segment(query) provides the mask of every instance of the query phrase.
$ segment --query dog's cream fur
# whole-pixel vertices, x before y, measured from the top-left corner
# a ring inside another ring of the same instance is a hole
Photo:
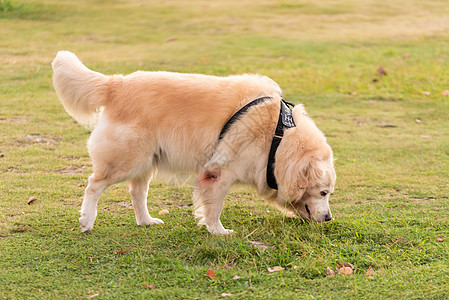
[[[266,182],[266,173],[268,154],[279,114],[281,90],[275,82],[267,77],[255,75],[246,75],[223,77],[165,72],[136,72],[126,76],[119,75],[107,76],[89,69],[82,64],[74,54],[60,50],[53,62],[53,83],[58,96],[68,113],[84,126],[94,128],[87,144],[93,165],[93,173],[89,178],[82,205],[80,221],[82,231],[88,231],[93,227],[97,212],[97,202],[103,191],[112,184],[129,180],[132,201],[138,226],[163,223],[160,219],[150,217],[147,207],[148,184],[157,169],[166,169],[170,171],[187,171],[200,173],[193,194],[196,218],[213,234],[226,234],[233,231],[223,228],[220,218],[225,196],[233,182],[237,181],[254,185],[262,196],[290,216],[300,215],[304,218],[320,222],[332,219],[328,203],[329,193],[333,191],[335,180],[332,152],[321,132],[306,114],[302,105],[294,106],[293,117],[297,127],[286,129],[281,143],[276,153],[274,171],[280,190],[269,189]],[[233,125],[222,140],[218,141],[220,131],[229,118],[244,105],[261,96],[269,96],[273,98],[253,107]]]

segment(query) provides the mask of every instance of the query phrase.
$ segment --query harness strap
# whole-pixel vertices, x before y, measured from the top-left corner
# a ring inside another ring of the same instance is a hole
[[[262,102],[268,99],[272,98],[267,96],[265,97],[258,98],[250,102],[244,106],[233,115],[226,123],[222,129],[219,136],[218,140],[221,140],[224,136],[226,132],[230,129],[231,125],[237,121],[240,116],[247,112],[249,108]]]
[[[268,186],[273,189],[278,189],[277,182],[274,173],[275,154],[280,143],[282,139],[283,135],[284,128],[290,128],[296,126],[292,117],[292,111],[289,106],[293,107],[295,105],[282,99],[281,104],[278,121],[276,127],[273,139],[271,145],[269,154],[266,174],[266,178]],[[267,96],[265,97],[258,98],[250,102],[244,106],[233,115],[226,123],[220,133],[219,137],[219,141],[223,138],[226,133],[230,128],[232,124],[236,122],[241,115],[247,112],[249,108],[271,98]]]
[[[281,102],[281,107],[277,124],[273,139],[271,144],[270,149],[267,166],[266,176],[267,184],[270,188],[278,190],[277,182],[274,173],[275,154],[279,146],[282,139],[283,135],[284,128],[290,128],[296,126],[292,117],[292,111],[289,106],[294,106],[294,104],[286,101],[283,98]]]

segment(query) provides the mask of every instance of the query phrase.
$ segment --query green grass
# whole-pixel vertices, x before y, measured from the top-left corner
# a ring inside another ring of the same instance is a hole
[[[205,1],[21,1],[0,0],[0,154],[0,229],[0,298],[85,298],[98,294],[97,299],[121,298],[220,298],[222,293],[233,293],[235,298],[403,298],[449,298],[449,96],[440,94],[449,88],[449,7],[445,1],[396,0],[386,1],[355,0],[333,1]],[[229,237],[210,236],[204,228],[197,228],[192,215],[191,186],[151,183],[149,200],[150,213],[156,215],[163,208],[171,213],[161,216],[166,225],[144,228],[136,226],[126,184],[110,187],[100,199],[98,219],[92,233],[80,234],[77,220],[83,192],[91,167],[85,144],[89,133],[65,113],[52,88],[50,63],[57,51],[63,49],[73,51],[90,67],[103,73],[128,73],[138,69],[204,73],[223,75],[251,72],[270,76],[280,84],[287,99],[305,105],[307,110],[327,137],[336,157],[337,185],[330,204],[336,221],[324,224],[311,224],[287,218],[265,204],[251,189],[238,186],[228,195],[222,219],[225,226],[237,232]],[[355,265],[353,276],[326,276],[327,265],[335,270],[337,259]],[[252,247],[250,241],[262,242],[269,247],[265,250]],[[267,267],[284,266],[282,272],[268,273]],[[372,279],[365,274],[370,265],[376,270]],[[215,271],[217,279],[204,276],[209,268]],[[387,77],[376,74],[380,65],[387,71]],[[31,195],[39,199],[31,205],[25,204]]]

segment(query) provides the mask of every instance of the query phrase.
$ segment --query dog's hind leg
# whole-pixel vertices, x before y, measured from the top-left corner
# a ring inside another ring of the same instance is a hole
[[[84,197],[81,209],[81,216],[79,219],[81,230],[83,232],[90,231],[93,227],[96,219],[97,213],[97,205],[99,198],[103,192],[109,185],[109,184],[106,180],[96,179],[93,173],[88,180],[88,185],[85,190]]]
[[[229,234],[233,232],[233,230],[225,229],[220,220],[220,216],[223,208],[225,195],[226,195],[233,181],[230,175],[226,171],[222,171],[219,169],[211,171],[206,169],[202,171],[195,186],[193,198],[194,197],[195,215],[199,220],[197,225],[206,225],[208,231],[214,234]]]
[[[131,196],[136,218],[137,225],[145,225],[162,224],[164,223],[161,219],[151,217],[148,211],[147,204],[147,196],[149,187],[149,183],[151,178],[151,174],[148,175],[134,178],[130,181],[129,188],[129,192]]]

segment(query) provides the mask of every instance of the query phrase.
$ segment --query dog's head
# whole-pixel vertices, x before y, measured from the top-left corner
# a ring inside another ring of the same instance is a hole
[[[302,105],[296,105],[293,110],[293,118],[297,127],[290,128],[284,131],[284,136],[276,153],[274,172],[278,185],[277,205],[287,216],[299,216],[307,220],[313,220],[318,222],[322,222],[332,220],[332,216],[329,205],[329,196],[333,192],[336,179],[336,175],[333,162],[333,153],[322,132],[318,129],[314,123],[307,115]]]

